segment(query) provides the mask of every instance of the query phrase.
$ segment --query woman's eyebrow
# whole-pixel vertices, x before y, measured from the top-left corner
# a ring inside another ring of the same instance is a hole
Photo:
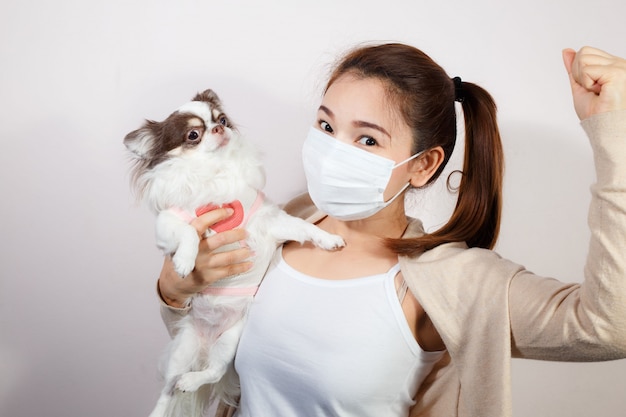
[[[391,136],[384,128],[374,123],[363,121],[356,120],[351,123],[356,127],[360,127],[371,128],[379,131],[389,137]],[[334,113],[327,107],[323,105],[320,105],[319,110],[334,118]]]
[[[323,112],[332,117],[334,117],[334,114],[330,109],[323,105],[320,105],[319,110],[323,111]]]
[[[355,121],[354,120],[353,125],[357,127],[362,127],[371,128],[379,131],[385,135],[389,137],[391,137],[391,135],[382,127],[376,124],[364,121]]]

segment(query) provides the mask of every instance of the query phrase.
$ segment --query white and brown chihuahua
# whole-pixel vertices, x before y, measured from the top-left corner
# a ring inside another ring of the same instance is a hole
[[[265,184],[265,174],[257,152],[251,144],[243,139],[224,112],[219,97],[211,90],[206,90],[178,109],[162,122],[148,121],[139,129],[128,134],[123,141],[136,161],[132,183],[137,193],[157,215],[156,226],[157,246],[167,255],[171,255],[175,269],[183,280],[193,270],[200,240],[196,229],[189,224],[192,219],[213,208],[227,206],[235,211],[231,217],[211,227],[206,235],[238,227],[247,229],[248,238],[240,245],[248,245],[254,255],[254,266],[248,272],[218,281],[192,298],[190,311],[180,322],[167,354],[164,372],[165,385],[151,417],[172,416],[199,416],[212,401],[220,400],[232,403],[238,395],[237,379],[232,364],[249,306],[279,244],[285,241],[311,241],[323,249],[332,250],[345,245],[341,237],[330,234],[303,220],[289,215],[264,197],[261,191]]]

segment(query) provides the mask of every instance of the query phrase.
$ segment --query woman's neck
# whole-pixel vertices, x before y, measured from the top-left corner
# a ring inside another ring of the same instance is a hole
[[[404,205],[401,201],[397,203],[389,206],[372,216],[362,220],[346,221],[339,220],[329,216],[317,224],[323,229],[331,233],[338,234],[347,240],[352,238],[356,240],[363,239],[367,239],[371,241],[372,237],[377,237],[381,239],[392,238],[400,238],[403,234],[408,226],[409,222],[405,214]]]

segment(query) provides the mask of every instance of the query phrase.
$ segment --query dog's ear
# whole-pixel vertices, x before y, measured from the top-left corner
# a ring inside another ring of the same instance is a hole
[[[221,101],[218,96],[213,90],[209,89],[208,89],[204,91],[204,92],[196,94],[196,96],[191,100],[194,101],[202,101],[210,103],[214,106],[217,107],[221,107]]]
[[[153,128],[156,122],[151,121],[147,121],[147,123],[141,128],[127,134],[123,141],[124,145],[137,157],[143,159],[147,158],[154,146],[155,140],[155,136]]]

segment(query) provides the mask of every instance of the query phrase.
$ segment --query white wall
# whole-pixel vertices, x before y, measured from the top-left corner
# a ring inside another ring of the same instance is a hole
[[[267,194],[281,203],[305,188],[298,154],[330,61],[347,47],[368,40],[398,40],[421,47],[454,75],[484,85],[497,99],[507,158],[506,201],[499,252],[536,272],[579,282],[587,244],[586,213],[593,173],[590,149],[573,111],[560,55],[561,48],[591,44],[626,57],[625,3],[620,0],[597,0],[590,2],[527,0],[512,4],[495,0],[453,1],[286,1],[113,0],[97,2],[63,0],[3,1],[0,5],[0,237],[0,415],[15,417],[147,416],[161,386],[155,366],[168,338],[159,318],[154,286],[161,259],[153,244],[153,215],[135,205],[128,186],[129,165],[121,139],[146,118],[161,119],[200,90],[210,87],[216,90],[246,135],[264,149],[268,173]],[[626,361],[597,364],[554,364],[514,361],[515,416],[623,416],[626,405]],[[433,228],[447,213],[446,201],[428,193],[416,209]]]

